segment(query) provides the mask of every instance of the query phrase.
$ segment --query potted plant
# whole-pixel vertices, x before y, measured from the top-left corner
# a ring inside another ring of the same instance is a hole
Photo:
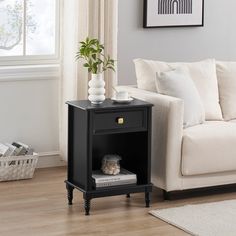
[[[115,71],[114,62],[115,62],[108,54],[107,57],[104,53],[104,45],[101,44],[98,39],[91,39],[87,37],[85,41],[80,42],[80,45],[79,50],[76,54],[76,60],[78,60],[82,59],[86,62],[82,65],[89,70],[87,71],[92,74],[92,78],[89,82],[89,88],[88,92],[89,94],[88,99],[94,104],[98,104],[102,103],[105,99],[105,87],[104,89],[105,84],[103,76],[103,72],[110,69],[114,71]]]

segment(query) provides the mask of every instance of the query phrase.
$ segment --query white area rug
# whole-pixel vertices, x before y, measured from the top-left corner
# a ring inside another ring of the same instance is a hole
[[[193,235],[202,236],[236,236],[236,200],[227,200],[229,201],[224,201],[212,203],[200,204],[192,205],[188,205],[181,207],[172,208],[159,210],[153,210],[149,213],[161,219],[166,222],[171,224]]]

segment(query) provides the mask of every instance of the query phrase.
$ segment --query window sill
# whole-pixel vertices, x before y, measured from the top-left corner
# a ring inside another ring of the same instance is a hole
[[[35,80],[48,80],[59,79],[60,75],[60,65],[58,64],[54,64],[52,65],[42,65],[22,66],[6,66],[0,67],[0,82],[20,81]]]

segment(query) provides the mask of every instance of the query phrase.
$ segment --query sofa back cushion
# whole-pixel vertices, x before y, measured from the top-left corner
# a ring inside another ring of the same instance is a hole
[[[188,71],[186,67],[178,67],[177,69],[166,72],[157,73],[156,80],[156,85],[160,93],[166,95],[179,98],[183,100],[184,104],[184,128],[192,126],[203,123],[205,120],[205,113],[203,105],[199,94],[194,83],[191,78]]]
[[[150,60],[140,59],[134,59],[135,69],[137,82],[137,86],[140,90],[141,89],[153,92],[157,92],[155,83],[156,73],[158,72],[165,71],[169,70],[166,67],[166,63],[159,62]],[[162,66],[163,64],[163,68]]]
[[[198,62],[188,63],[172,63],[156,61],[140,59],[136,59],[134,60],[137,79],[137,84],[138,88],[146,90],[159,92],[155,85],[156,73],[164,72],[175,69],[178,67],[185,66],[188,68],[191,77],[199,93],[204,106],[206,120],[222,120],[222,116],[221,109],[219,103],[219,97],[217,80],[216,71],[216,65],[214,59],[209,59]]]
[[[217,76],[219,87],[220,102],[224,119],[227,120],[236,119],[236,62],[223,62],[217,61],[216,64],[217,72]]]

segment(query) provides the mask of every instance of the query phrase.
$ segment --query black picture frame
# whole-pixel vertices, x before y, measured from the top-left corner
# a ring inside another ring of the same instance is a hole
[[[148,21],[149,14],[148,9],[148,4],[151,3],[149,2],[154,0],[144,0],[143,15],[143,28],[163,28],[180,27],[203,27],[204,25],[204,0],[201,0],[201,2],[198,0],[190,0],[193,1],[197,1],[201,3],[202,4],[201,11],[201,17],[199,20],[201,21],[197,24],[190,24],[192,23],[186,24],[170,24],[166,25],[162,24],[158,24],[158,22],[155,24],[157,25],[149,24]],[[180,14],[176,14],[177,18],[179,16],[177,15],[182,15]],[[167,14],[167,18],[168,17],[170,14]],[[180,0],[175,0],[176,1],[182,1]],[[158,0],[155,1],[159,2]],[[175,1],[173,0],[173,2]],[[163,0],[164,1],[166,0]]]

